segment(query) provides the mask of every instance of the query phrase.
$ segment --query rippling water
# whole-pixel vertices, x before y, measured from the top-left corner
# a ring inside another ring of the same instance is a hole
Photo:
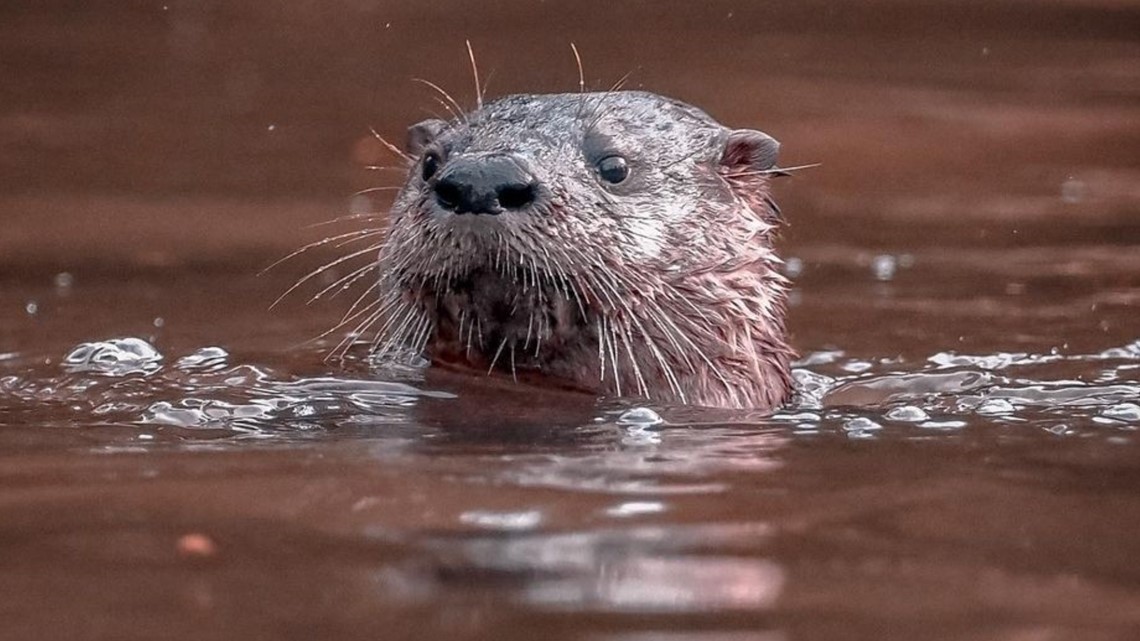
[[[1140,13],[1130,3],[811,3],[675,4],[652,21],[641,4],[557,8],[523,1],[484,6],[486,24],[445,3],[415,10],[359,1],[327,8],[289,1],[273,12],[214,2],[90,9],[49,2],[33,10],[0,9],[0,55],[19,61],[0,107],[0,216],[0,639],[442,638],[652,640],[834,639],[1075,640],[1140,638],[1140,154],[1140,50],[1135,35]],[[432,370],[378,369],[361,344],[330,361],[343,333],[322,336],[351,302],[350,292],[306,306],[306,300],[353,269],[340,265],[270,309],[281,292],[336,254],[323,246],[258,275],[293,249],[361,222],[310,225],[383,203],[349,196],[392,177],[353,168],[378,161],[368,126],[393,137],[434,107],[406,78],[423,74],[450,88],[467,86],[466,29],[497,92],[573,89],[577,72],[561,40],[577,42],[590,84],[605,87],[634,67],[633,85],[685,97],[733,125],[761,127],[781,139],[788,164],[823,163],[775,186],[790,226],[780,246],[794,284],[790,314],[798,398],[773,416],[574,395]]]

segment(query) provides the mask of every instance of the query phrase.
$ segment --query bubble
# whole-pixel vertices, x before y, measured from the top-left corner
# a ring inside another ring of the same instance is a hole
[[[185,370],[204,369],[216,369],[224,366],[229,356],[225,350],[219,347],[205,347],[196,351],[192,354],[181,358],[175,364],[177,368]]]
[[[1104,417],[1125,421],[1133,422],[1140,421],[1140,405],[1133,403],[1120,403],[1106,408],[1101,412]]]
[[[848,431],[877,430],[883,428],[880,424],[866,417],[856,417],[848,420],[843,424],[843,429]]]
[[[919,407],[907,405],[894,408],[890,410],[886,413],[885,417],[890,420],[905,422],[917,422],[926,421],[929,417],[927,413]]]
[[[979,405],[975,411],[979,414],[988,415],[1001,415],[1014,413],[1016,409],[1014,405],[1005,399],[988,399]]]
[[[64,357],[63,366],[70,372],[90,372],[114,376],[121,376],[137,373],[149,374],[158,370],[163,357],[154,347],[144,340],[132,337],[104,341],[83,343],[74,348]]]
[[[39,311],[39,307],[37,301],[28,301],[25,305],[25,311],[29,316],[33,316],[37,315]]]
[[[642,428],[654,426],[663,423],[663,419],[654,410],[644,407],[628,409],[617,418],[617,424],[624,427],[638,427]]]
[[[866,417],[854,417],[843,422],[843,429],[849,438],[856,439],[860,439],[873,438],[874,432],[883,428],[880,424]]]

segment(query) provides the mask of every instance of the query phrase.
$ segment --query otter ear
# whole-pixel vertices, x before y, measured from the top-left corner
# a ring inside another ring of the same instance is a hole
[[[414,157],[418,157],[425,148],[433,142],[440,132],[444,130],[449,124],[445,121],[437,119],[429,119],[416,124],[409,128],[406,145],[406,151]]]
[[[768,171],[775,167],[780,144],[774,138],[760,131],[744,129],[738,129],[730,132],[724,144],[721,160],[721,165],[730,172],[737,173]]]

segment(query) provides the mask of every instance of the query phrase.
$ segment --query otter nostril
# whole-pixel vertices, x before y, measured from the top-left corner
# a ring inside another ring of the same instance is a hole
[[[536,188],[534,184],[513,183],[501,186],[496,190],[499,203],[504,209],[521,209],[533,203],[536,198]]]
[[[445,208],[451,210],[457,209],[463,200],[463,193],[460,186],[450,181],[445,180],[437,183],[434,188],[435,196],[438,203]]]

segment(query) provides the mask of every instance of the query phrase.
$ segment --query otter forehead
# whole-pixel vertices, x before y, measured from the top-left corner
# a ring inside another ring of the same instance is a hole
[[[726,132],[725,128],[700,109],[679,101],[648,92],[622,91],[612,92],[550,94],[521,94],[502,97],[451,123],[446,131],[440,132],[440,140],[456,151],[545,151],[566,146],[589,147],[624,146],[653,153],[660,158],[675,156],[715,155],[717,144]]]

